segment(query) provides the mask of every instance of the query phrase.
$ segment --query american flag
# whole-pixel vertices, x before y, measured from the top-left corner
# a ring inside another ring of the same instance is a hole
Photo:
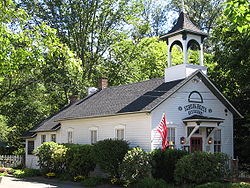
[[[168,144],[168,140],[167,139],[168,133],[166,121],[166,117],[164,113],[162,117],[162,118],[159,124],[156,129],[160,134],[162,139],[162,151],[163,151],[167,148]]]

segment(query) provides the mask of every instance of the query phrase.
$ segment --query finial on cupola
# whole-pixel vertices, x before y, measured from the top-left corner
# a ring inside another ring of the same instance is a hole
[[[185,13],[186,13],[185,8],[184,0],[182,0],[182,12]]]

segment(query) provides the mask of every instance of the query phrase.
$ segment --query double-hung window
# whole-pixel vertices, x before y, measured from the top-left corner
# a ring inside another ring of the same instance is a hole
[[[41,143],[42,145],[45,141],[46,143],[46,135],[41,135]]]
[[[115,129],[115,138],[119,140],[125,140],[125,126],[123,125],[118,125],[120,126],[116,126]]]
[[[169,127],[167,128],[168,132],[168,137],[167,138],[170,146],[174,146],[175,144],[175,128],[173,127]]]
[[[73,130],[68,130],[67,135],[68,143],[73,143]]]
[[[90,142],[91,144],[95,144],[98,140],[98,128],[96,127],[92,127],[88,130],[90,130]]]
[[[219,129],[217,130],[215,130],[214,135],[214,152],[221,152],[221,130]]]
[[[34,146],[34,141],[28,141],[27,144],[27,151],[28,155],[32,155],[33,154]]]
[[[56,142],[56,134],[51,134],[51,140],[52,142]]]

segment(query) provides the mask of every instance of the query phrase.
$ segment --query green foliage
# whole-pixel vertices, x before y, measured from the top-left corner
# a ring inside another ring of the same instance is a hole
[[[228,98],[241,113],[245,119],[237,120],[234,125],[235,155],[239,157],[241,163],[250,163],[250,141],[249,137],[250,131],[250,82],[247,80],[250,80],[250,30],[249,23],[250,15],[249,0],[227,0],[225,4],[225,10],[218,21],[218,26],[214,29],[211,37],[214,44],[214,60],[215,64],[214,71],[210,73],[210,77],[216,85]]]
[[[222,180],[228,171],[226,163],[228,160],[226,155],[222,153],[218,153],[214,154],[203,152],[196,152],[185,156],[178,160],[177,164],[176,165],[175,174],[174,178],[177,183],[194,183],[198,184],[207,182],[212,181],[217,181]]]
[[[195,186],[195,188],[248,188],[250,187],[250,183],[243,182],[237,183],[226,183],[214,182],[210,182],[205,184]]]
[[[151,167],[150,160],[151,162],[151,158],[149,154],[138,147],[128,151],[124,157],[124,158],[121,165],[120,166],[121,177],[126,183],[124,184],[128,185],[137,181],[143,178],[151,176],[150,175]]]
[[[79,93],[80,87],[82,90],[82,81],[81,62],[76,56],[66,45],[62,43],[56,35],[56,30],[49,27],[44,23],[36,24],[30,22],[31,18],[23,9],[19,8],[10,0],[0,2],[0,39],[1,43],[0,50],[0,117],[1,115],[0,126],[4,130],[0,134],[4,134],[2,138],[7,139],[10,146],[21,147],[21,142],[20,135],[43,119],[63,106],[68,102],[68,96],[73,93]],[[4,121],[1,120],[3,116]]]
[[[66,172],[70,174],[71,177],[75,177],[80,176],[88,177],[90,171],[93,171],[96,165],[94,161],[93,150],[93,146],[91,145],[84,145],[72,144],[68,144],[66,145],[67,149],[66,156],[65,155],[66,161]]]
[[[41,169],[44,173],[53,172],[59,172],[59,173],[63,172],[66,160],[66,155],[67,149],[65,146],[52,142],[45,142],[34,151],[35,154],[38,158],[38,163]]]
[[[171,185],[167,185],[165,181],[161,179],[148,178],[144,178],[142,179],[136,183],[131,186],[133,188],[143,188],[141,187],[146,188],[171,188],[175,187]]]
[[[87,187],[95,187],[99,185],[103,184],[103,179],[99,177],[90,177],[82,181],[82,184]]]
[[[174,180],[174,172],[176,168],[176,164],[180,158],[181,160],[181,158],[189,153],[186,152],[181,150],[169,149],[162,151],[160,149],[156,149],[158,150],[155,150],[151,153],[152,157],[152,173],[153,177],[158,179],[161,178],[165,180],[167,182],[173,182]]]
[[[36,176],[40,176],[41,174],[40,170],[34,169],[33,169],[26,168],[22,170],[18,169],[14,170],[13,175],[14,177],[19,178],[32,177]]]
[[[163,71],[166,65],[166,58],[167,60],[166,51],[166,45],[163,41],[159,41],[156,37],[146,37],[138,41],[134,41],[130,39],[125,38],[117,42],[111,46],[110,55],[111,59],[106,61],[98,67],[100,72],[107,77],[110,78],[109,81],[112,85],[118,85],[120,84],[136,82],[152,78],[159,77],[163,76]]]
[[[106,139],[101,141],[100,141],[95,144],[93,149],[96,163],[100,165],[100,167],[112,177],[120,177],[119,170],[119,166],[122,162],[123,159],[125,155],[128,151],[129,149],[129,145],[127,141],[123,140],[116,140],[110,139]]]

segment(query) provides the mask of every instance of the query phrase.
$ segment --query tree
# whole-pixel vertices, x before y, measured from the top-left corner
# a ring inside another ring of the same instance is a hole
[[[228,0],[225,5],[225,9],[218,22],[218,27],[214,28],[212,40],[214,44],[214,61],[217,63],[211,75],[211,78],[243,115],[244,119],[237,121],[235,127],[235,152],[237,156],[239,156],[241,161],[249,164],[250,138],[249,140],[250,126],[250,82],[249,84],[250,76],[250,27],[249,23],[250,19],[250,15],[249,0]]]
[[[133,19],[139,10],[141,5],[140,2],[131,0],[87,0],[78,0],[62,1],[58,0],[54,1],[50,0],[44,0],[40,1],[32,0],[21,0],[20,6],[24,7],[33,17],[37,23],[44,21],[57,30],[59,38],[68,45],[71,50],[75,51],[77,55],[81,60],[83,71],[83,77],[88,80],[94,82],[96,71],[96,66],[102,62],[111,44],[120,38],[120,35],[124,25],[128,20]]]
[[[223,9],[222,4],[225,0],[208,0],[210,1],[204,0],[198,0],[200,1],[194,0],[190,0],[188,1],[184,1],[184,6],[187,13],[190,19],[196,26],[202,30],[207,31],[205,32],[210,33],[210,30],[213,29],[216,25],[216,19],[220,16]],[[182,5],[180,0],[172,0],[169,4],[170,8],[178,12],[182,9]]]
[[[8,141],[15,146],[19,146],[20,142],[19,136],[25,131],[35,125],[39,121],[57,110],[63,106],[68,102],[68,96],[73,93],[78,93],[81,87],[81,70],[80,62],[67,46],[60,41],[56,35],[56,31],[45,24],[35,25],[31,22],[29,17],[23,9],[17,8],[11,0],[0,2],[0,39],[1,43],[0,50],[0,115],[3,116],[8,127],[12,127],[8,135]]]

